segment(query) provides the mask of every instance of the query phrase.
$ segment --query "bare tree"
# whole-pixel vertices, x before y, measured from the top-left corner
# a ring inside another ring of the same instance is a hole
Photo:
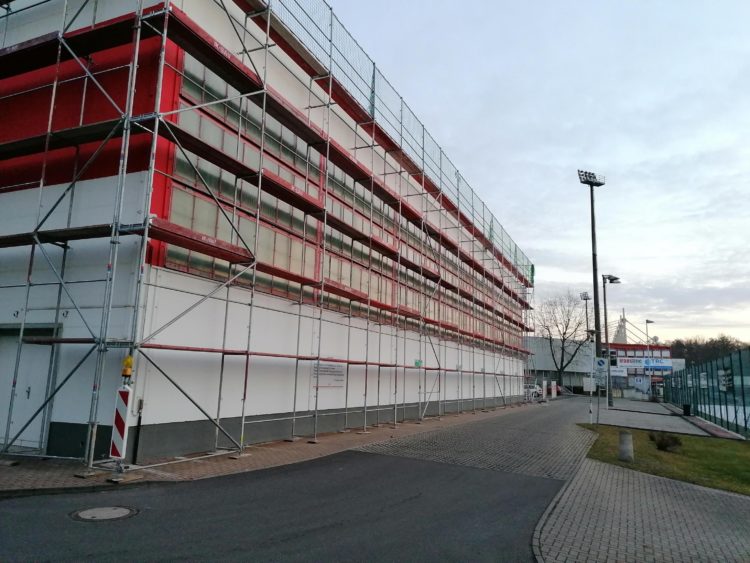
[[[569,292],[554,296],[542,302],[535,314],[535,323],[539,334],[547,341],[557,374],[557,382],[562,386],[563,373],[575,358],[588,339],[584,308],[580,299]]]

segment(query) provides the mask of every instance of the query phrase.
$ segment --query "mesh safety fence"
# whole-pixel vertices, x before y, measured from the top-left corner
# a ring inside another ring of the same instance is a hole
[[[691,413],[716,423],[727,429],[747,436],[750,416],[750,347],[733,353],[727,356],[697,365],[692,365],[665,378],[665,399],[671,403],[683,408],[689,408]]]

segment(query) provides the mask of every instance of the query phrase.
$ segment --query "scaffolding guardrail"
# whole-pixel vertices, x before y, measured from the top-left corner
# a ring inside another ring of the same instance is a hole
[[[482,233],[518,270],[533,286],[534,266],[513,240],[494,215],[471,187],[402,97],[381,72],[375,63],[341,23],[324,0],[277,0],[268,3],[272,12],[296,37],[324,68],[346,89],[348,93],[389,136],[398,144],[412,161],[425,163],[424,172],[449,200],[480,229]],[[330,59],[332,68],[327,68]]]

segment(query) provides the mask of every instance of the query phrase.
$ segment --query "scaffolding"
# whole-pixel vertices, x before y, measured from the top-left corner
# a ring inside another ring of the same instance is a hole
[[[145,365],[163,377],[215,427],[214,448],[245,449],[254,424],[289,420],[289,441],[303,435],[315,444],[323,416],[344,416],[339,431],[348,431],[356,414],[365,433],[370,426],[505,406],[523,400],[523,366],[527,356],[521,335],[529,330],[534,268],[406,104],[322,0],[213,0],[199,6],[220,18],[229,37],[215,37],[189,16],[190,0],[133,0],[130,10],[104,21],[97,16],[98,0],[61,0],[57,30],[0,50],[0,83],[40,70],[52,80],[0,96],[0,104],[43,90],[49,93],[45,131],[0,143],[0,163],[38,157],[39,179],[0,188],[0,194],[36,189],[39,201],[34,229],[0,235],[0,249],[28,247],[25,280],[0,287],[22,291],[14,371],[2,452],[8,452],[35,419],[49,421],[54,397],[86,365],[92,373],[86,444],[79,457],[91,467],[95,462],[102,382],[114,359],[131,353],[136,359],[136,374]],[[247,404],[255,363],[264,359],[293,362],[289,416],[248,417]],[[49,346],[48,381],[43,400],[29,420],[10,431],[22,353],[29,346]],[[200,403],[161,362],[159,353],[210,354],[219,358],[215,409]],[[115,162],[111,221],[77,225],[74,202],[83,180],[107,158]],[[293,306],[273,313],[293,317],[296,328],[285,353],[256,348],[257,315],[267,308],[258,295],[277,293]],[[221,346],[198,346],[159,339],[209,301],[223,306]],[[217,209],[214,232],[180,223],[169,208],[155,214],[155,194],[178,187]],[[92,240],[107,241],[104,273],[89,279],[69,279],[70,250]],[[227,365],[233,357],[241,359],[243,376],[239,428],[227,428],[222,410]],[[343,409],[320,408],[320,375],[327,364],[343,365],[345,392]],[[182,293],[190,302],[156,327],[146,319],[158,289]],[[56,295],[48,332],[39,336],[29,303],[35,287],[51,287]],[[59,127],[58,97],[73,83],[83,91],[76,121]],[[159,286],[159,267],[201,275],[200,289]],[[145,175],[138,222],[127,211],[133,160]],[[293,136],[304,170],[284,163],[282,142],[274,149],[276,124]],[[189,63],[202,71],[206,83],[216,78],[226,86],[219,95],[195,82],[200,98],[187,93]],[[283,267],[272,257],[288,238],[300,244],[300,268]],[[291,102],[268,78],[271,70],[305,89],[307,100]],[[334,326],[346,331],[346,355],[325,356],[325,332]],[[20,12],[29,13],[49,2],[4,3],[2,17],[6,31]],[[50,202],[47,187],[57,182],[60,153],[75,164],[72,174]],[[301,367],[309,367],[315,400],[305,408],[298,404]],[[349,405],[353,371],[364,370],[363,406]],[[103,284],[100,305],[83,305],[77,287]],[[85,334],[71,338],[60,331],[69,312],[75,315]],[[119,48],[122,62],[99,69],[93,57]],[[292,226],[277,226],[265,207],[289,210]],[[105,119],[90,119],[87,103],[93,97],[107,108]],[[43,422],[37,447],[17,453],[46,455],[47,427]],[[126,309],[127,330],[113,331],[113,310]],[[63,349],[77,357],[71,370],[57,374]],[[246,320],[240,346],[230,320],[241,313]],[[125,239],[137,240],[134,256],[122,256]],[[140,91],[152,87],[153,104],[146,108]],[[207,136],[213,126],[224,133],[218,144]],[[51,226],[51,216],[65,214],[65,226]],[[417,404],[407,399],[409,385],[417,387]],[[125,73],[114,92],[114,73]],[[142,405],[132,405],[131,415],[141,415]],[[353,350],[364,332],[364,350]],[[419,357],[408,361],[415,342]],[[459,363],[447,365],[454,351]],[[252,206],[245,202],[252,187]],[[217,182],[207,171],[218,170]]]

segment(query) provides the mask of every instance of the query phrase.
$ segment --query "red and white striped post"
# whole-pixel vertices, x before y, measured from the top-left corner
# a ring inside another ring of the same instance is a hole
[[[127,413],[129,405],[131,390],[129,386],[124,385],[117,390],[114,418],[110,448],[110,458],[123,459],[125,458],[128,428],[127,423]]]
[[[128,411],[131,393],[131,389],[129,385],[132,374],[132,369],[133,361],[132,356],[128,355],[124,360],[122,370],[123,384],[116,393],[114,419],[113,424],[109,455],[110,458],[121,460],[125,458],[126,452],[128,427],[127,423],[128,417]]]

